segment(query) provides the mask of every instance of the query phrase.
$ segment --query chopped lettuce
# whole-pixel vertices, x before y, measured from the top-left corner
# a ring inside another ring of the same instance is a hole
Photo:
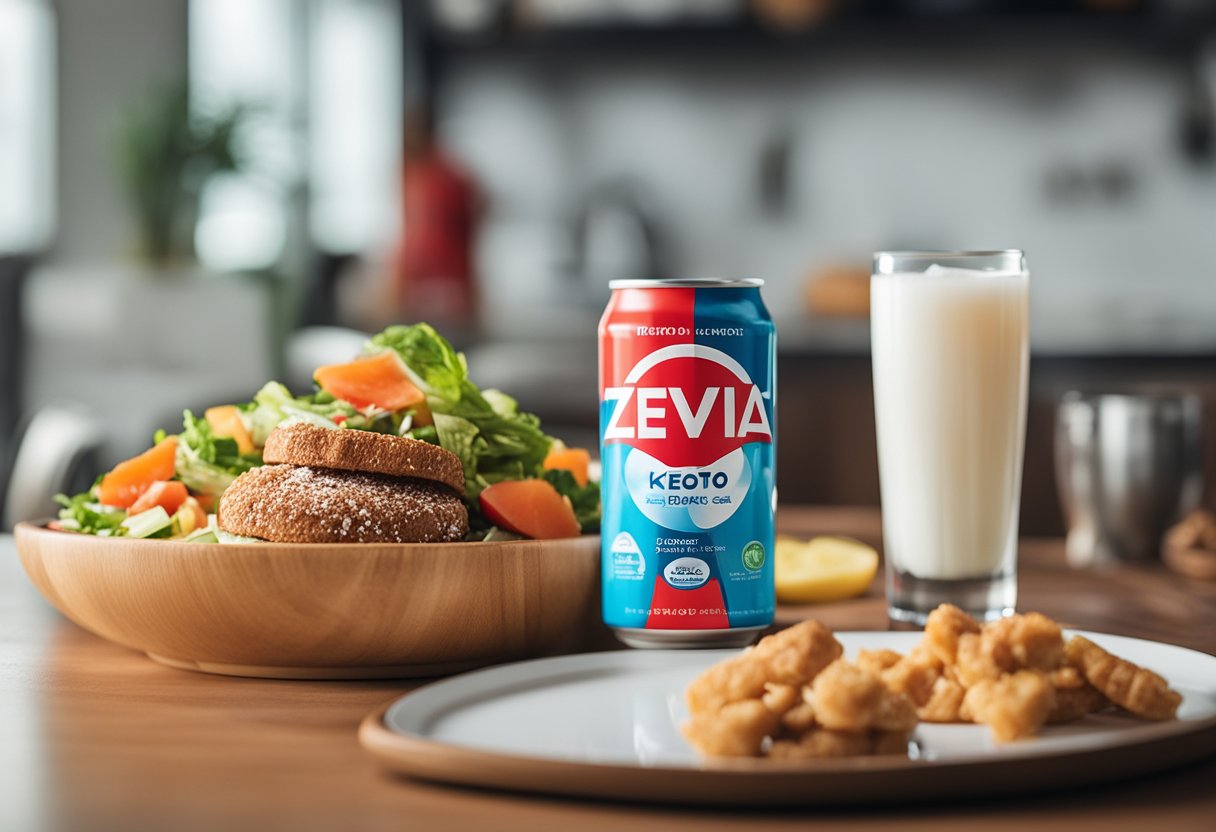
[[[480,539],[485,542],[502,542],[524,540],[525,538],[521,535],[495,526],[489,528]]]
[[[583,533],[595,533],[599,531],[601,516],[600,493],[599,484],[592,481],[580,486],[570,471],[562,469],[551,469],[544,472],[543,478],[555,487],[559,494],[569,499]]]
[[[407,431],[405,435],[439,444],[459,457],[465,468],[465,497],[474,507],[480,491],[494,482],[540,476],[544,459],[554,441],[541,430],[536,416],[520,411],[514,399],[498,391],[481,391],[469,380],[465,358],[428,324],[390,327],[371,339],[369,349],[393,349],[401,358],[413,380],[426,395],[428,408],[433,418],[433,433],[430,426]]]
[[[253,403],[245,407],[245,413],[250,425],[250,433],[255,444],[261,447],[272,430],[281,424],[304,422],[315,426],[333,429],[342,427],[386,433],[397,433],[405,418],[403,414],[374,409],[359,410],[351,404],[320,391],[309,396],[293,397],[285,386],[277,382],[269,382],[255,395]]]
[[[333,417],[338,416],[344,419],[352,417],[358,412],[350,405],[344,402],[335,402],[331,396],[328,403],[319,405],[304,398],[293,397],[288,389],[280,383],[271,381],[264,386],[255,395],[252,406],[245,412],[250,424],[251,437],[256,445],[261,447],[275,427],[289,419],[293,419],[328,428],[338,427]]]
[[[441,336],[428,324],[421,323],[409,326],[399,325],[389,327],[371,339],[370,346],[375,349],[393,349],[400,356],[413,380],[427,396],[427,403],[432,412],[452,413],[471,389],[476,394],[476,389],[468,380],[467,366],[464,356],[453,349],[449,342]],[[488,408],[483,399],[477,393],[477,397]]]
[[[54,500],[63,507],[59,512],[59,524],[61,528],[84,533],[106,536],[123,536],[126,530],[122,525],[127,516],[126,512],[120,509],[102,505],[96,501],[96,485],[94,488],[71,497],[64,494],[56,494]]]
[[[217,527],[214,531],[218,543],[228,545],[235,544],[258,543],[265,543],[263,539],[238,535],[227,532]]]
[[[122,525],[126,532],[127,536],[134,538],[161,538],[173,536],[172,519],[166,510],[161,505],[157,505],[136,515],[128,516]]]
[[[242,473],[262,464],[261,454],[257,452],[242,455],[235,440],[215,435],[206,419],[196,417],[187,409],[183,414],[183,430],[179,437],[176,454],[175,473],[193,492],[211,495],[219,495]],[[164,438],[163,431],[155,438],[157,442]]]
[[[182,541],[192,543],[218,543],[219,541],[215,531],[211,528],[206,527],[196,530],[183,538]]]

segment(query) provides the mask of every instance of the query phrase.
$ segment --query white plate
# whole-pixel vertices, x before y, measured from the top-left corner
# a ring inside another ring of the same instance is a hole
[[[701,759],[680,736],[679,727],[688,717],[682,692],[696,674],[737,651],[620,651],[523,662],[470,673],[423,687],[368,718],[360,732],[365,747],[392,769],[427,779],[510,789],[669,802],[742,804],[872,802],[1033,790],[1124,777],[1216,754],[1216,657],[1174,646],[1111,635],[1084,633],[1111,652],[1161,673],[1184,697],[1177,722],[1151,723],[1116,713],[1095,714],[1072,724],[1046,727],[1038,738],[1004,745],[994,744],[984,726],[921,724],[914,733],[911,759],[879,757],[803,762]],[[837,633],[850,658],[860,649],[888,648],[906,653],[922,636],[913,632]]]

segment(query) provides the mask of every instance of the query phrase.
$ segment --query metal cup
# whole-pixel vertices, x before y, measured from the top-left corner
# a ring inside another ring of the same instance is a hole
[[[1202,405],[1198,396],[1185,393],[1121,393],[1089,394],[1073,391],[1064,396],[1058,408],[1056,430],[1056,471],[1058,488],[1069,529],[1066,547],[1071,566],[1091,566],[1122,560],[1151,560],[1159,555],[1162,536],[1170,524],[1199,505],[1202,489]]]

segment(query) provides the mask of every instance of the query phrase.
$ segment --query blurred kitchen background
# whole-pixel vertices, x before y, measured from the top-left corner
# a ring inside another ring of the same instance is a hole
[[[8,518],[49,510],[49,488],[85,488],[107,466],[146,447],[155,428],[179,425],[181,408],[245,400],[270,377],[306,391],[313,366],[350,357],[364,336],[391,322],[433,321],[467,352],[475,382],[508,390],[572,444],[596,444],[595,326],[613,278],[760,276],[780,333],[779,486],[783,502],[879,503],[867,321],[870,252],[883,248],[1025,248],[1032,272],[1033,357],[1022,527],[1027,535],[1063,532],[1052,464],[1055,406],[1067,389],[1187,389],[1206,400],[1208,483],[1216,479],[1216,3],[1209,0],[152,0],[0,0],[0,496],[7,490]]]

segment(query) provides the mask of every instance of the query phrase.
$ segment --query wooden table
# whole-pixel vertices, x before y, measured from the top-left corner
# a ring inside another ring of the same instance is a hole
[[[1216,828],[1216,756],[1204,763],[1138,781],[1060,794],[929,807],[791,813],[696,811],[539,798],[434,786],[386,775],[359,749],[354,731],[363,715],[417,685],[409,681],[319,683],[236,679],[171,670],[92,636],[62,619],[40,599],[21,573],[10,537],[0,537],[0,830],[187,830],[200,829],[378,830],[382,829],[609,830],[845,829],[992,830],[1035,828],[1205,830]],[[1216,650],[1216,585],[1194,584],[1156,567],[1121,567],[1108,572],[1073,572],[1064,566],[1061,542],[1028,540],[1021,546],[1022,609],[1037,609],[1075,626],[1164,640],[1210,652]],[[880,584],[867,597],[837,604],[780,610],[784,624],[814,615],[836,629],[882,629],[886,623]],[[782,512],[783,525],[801,532],[840,531],[877,543],[878,519],[874,510],[804,510]]]

